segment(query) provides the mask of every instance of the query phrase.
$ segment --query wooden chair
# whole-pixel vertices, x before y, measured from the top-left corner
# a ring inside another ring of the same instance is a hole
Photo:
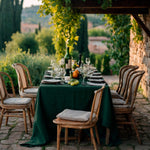
[[[28,97],[32,98],[32,104],[33,110],[32,114],[34,115],[34,113],[35,107],[34,109],[35,104],[35,100],[37,95],[38,89],[38,87],[33,86],[30,75],[28,68],[24,65],[19,63],[15,63],[13,64],[12,65],[12,66],[16,71],[18,79],[19,91],[20,96],[23,97]]]
[[[62,112],[60,113],[56,116],[57,118],[52,121],[56,124],[57,124],[57,150],[61,149],[60,148],[60,137],[61,129],[64,128],[65,128],[65,143],[67,143],[68,139],[68,128],[79,129],[79,130],[84,129],[90,129],[91,140],[94,146],[94,149],[97,150],[97,148],[93,132],[93,127],[95,128],[96,136],[98,144],[100,144],[99,136],[98,133],[96,124],[98,120],[98,117],[100,109],[101,102],[103,90],[104,88],[103,86],[102,88],[96,91],[95,92],[95,93],[91,109],[91,112],[85,111],[74,110],[66,109]]]
[[[26,113],[26,109],[29,117],[30,127],[32,127],[32,123],[30,114],[30,110],[32,99],[30,98],[20,98],[15,96],[15,92],[13,83],[11,78],[7,73],[1,72],[0,73],[0,95],[1,103],[0,105],[2,109],[1,111],[0,122],[0,128],[1,128],[3,117],[4,116],[6,116],[6,126],[8,122],[8,117],[23,117],[24,119],[25,130],[26,134],[28,132],[27,129]],[[4,79],[3,77],[4,75],[9,78],[11,85],[13,95],[12,93],[11,98],[7,91]],[[22,115],[20,114],[18,113],[22,113]]]
[[[139,66],[125,65],[127,66],[123,66],[120,70],[119,77],[119,83],[118,87],[116,91],[112,90],[111,91],[112,98],[119,98],[124,99],[126,95],[125,95],[129,80],[129,77],[130,73],[139,68],[137,67]]]
[[[125,101],[125,103],[121,105],[114,105],[114,108],[118,125],[122,124],[123,125],[128,124],[133,125],[134,131],[135,129],[136,134],[139,144],[141,144],[140,136],[139,135],[134,119],[132,115],[132,113],[134,110],[135,109],[134,104],[136,97],[137,92],[140,81],[142,77],[145,72],[146,71],[134,71],[130,76],[129,87],[127,91],[127,98],[124,100],[122,100],[123,101]],[[120,98],[120,102],[121,100]]]

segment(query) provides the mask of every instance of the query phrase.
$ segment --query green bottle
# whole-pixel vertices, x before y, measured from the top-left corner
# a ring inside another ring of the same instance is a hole
[[[67,51],[65,57],[64,56],[65,62],[65,68],[66,72],[65,76],[70,76],[71,66],[72,66],[71,63],[71,55],[69,53],[69,47],[67,47]]]

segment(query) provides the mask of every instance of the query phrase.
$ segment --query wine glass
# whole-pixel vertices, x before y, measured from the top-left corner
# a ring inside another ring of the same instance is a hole
[[[90,63],[90,58],[86,58],[86,63],[89,67]]]
[[[84,66],[83,65],[82,71],[81,71],[83,79],[82,84],[83,85],[85,85],[85,79],[87,75],[88,69]]]

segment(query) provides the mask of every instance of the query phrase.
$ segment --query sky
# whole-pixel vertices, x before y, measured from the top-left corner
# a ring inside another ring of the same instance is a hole
[[[29,7],[33,5],[40,5],[42,0],[24,0],[23,5],[24,9],[25,7]]]

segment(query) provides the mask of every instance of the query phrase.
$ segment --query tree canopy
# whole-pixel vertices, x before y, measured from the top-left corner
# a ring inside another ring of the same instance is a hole
[[[14,33],[18,31],[19,33],[20,31],[21,16],[23,1],[25,0],[0,0],[0,50],[5,47],[5,42],[10,40],[11,38],[12,33]]]

